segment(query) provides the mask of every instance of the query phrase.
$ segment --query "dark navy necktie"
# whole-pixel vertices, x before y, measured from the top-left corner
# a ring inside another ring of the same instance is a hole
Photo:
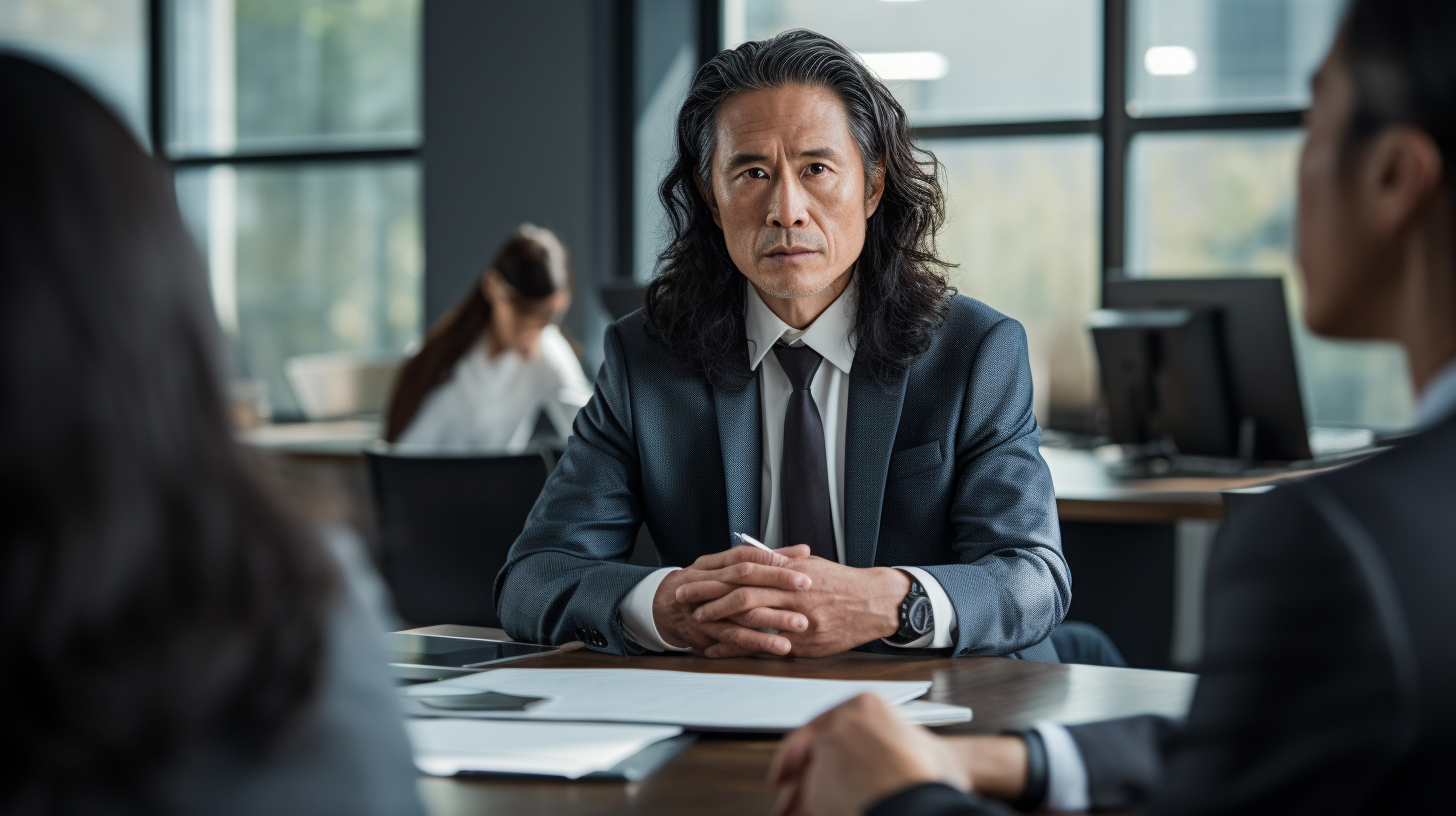
[[[820,414],[809,388],[823,357],[807,345],[792,347],[781,344],[774,345],[774,352],[792,387],[785,411],[780,481],[783,532],[782,547],[805,543],[811,546],[811,554],[832,561],[837,561],[832,521],[824,433]]]

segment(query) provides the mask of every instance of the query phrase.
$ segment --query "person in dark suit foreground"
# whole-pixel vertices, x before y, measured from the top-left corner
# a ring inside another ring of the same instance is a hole
[[[1016,321],[949,290],[933,241],[945,213],[936,159],[912,143],[904,111],[881,82],[843,45],[811,32],[794,31],[717,54],[698,71],[677,120],[677,160],[660,189],[673,235],[645,307],[607,330],[604,362],[594,395],[496,582],[497,613],[512,637],[548,644],[582,639],[589,647],[621,654],[682,649],[714,657],[764,653],[817,657],[867,645],[878,651],[912,648],[1057,660],[1049,636],[1070,604],[1070,579],[1060,545],[1052,483],[1040,453],[1024,331]],[[667,567],[657,570],[625,563],[645,522]],[[748,534],[777,551],[730,546],[734,532]]]
[[[122,122],[75,83],[26,59],[0,54],[0,367],[0,488],[6,504],[0,533],[0,726],[10,759],[0,764],[0,812],[7,814],[316,814],[410,816],[422,813],[402,717],[384,665],[383,622],[372,605],[382,590],[354,543],[335,535],[327,541],[266,491],[233,437],[223,394],[221,334],[208,302],[206,274],[178,214],[170,172],[143,152]]]
[[[1315,332],[1339,338],[1389,338],[1403,344],[1420,398],[1418,433],[1392,450],[1355,465],[1285,484],[1233,509],[1209,563],[1205,654],[1198,688],[1186,723],[1144,717],[1079,726],[1039,726],[1025,735],[942,740],[900,723],[878,699],[859,699],[822,717],[784,742],[770,776],[784,791],[780,813],[973,814],[1001,810],[988,796],[1056,810],[1145,808],[1154,813],[1303,813],[1436,812],[1450,809],[1449,760],[1456,752],[1456,592],[1456,309],[1456,5],[1443,0],[1358,0],[1349,9],[1338,41],[1314,79],[1314,96],[1299,172],[1298,251],[1307,286],[1305,320]]]

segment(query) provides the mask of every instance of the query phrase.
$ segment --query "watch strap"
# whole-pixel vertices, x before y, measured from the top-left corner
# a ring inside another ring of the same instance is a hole
[[[1048,756],[1046,746],[1040,733],[1034,729],[1004,732],[1022,739],[1025,744],[1027,753],[1027,776],[1021,797],[1009,804],[1022,811],[1036,811],[1042,809],[1046,799],[1049,781]]]

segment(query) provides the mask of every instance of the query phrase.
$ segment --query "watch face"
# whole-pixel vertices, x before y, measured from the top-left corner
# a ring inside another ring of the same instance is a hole
[[[933,608],[928,598],[923,596],[915,599],[907,613],[907,621],[910,627],[915,633],[923,635],[931,630],[933,618]]]

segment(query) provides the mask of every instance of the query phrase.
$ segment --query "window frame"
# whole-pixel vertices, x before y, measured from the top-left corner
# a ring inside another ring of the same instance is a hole
[[[297,151],[253,151],[224,155],[202,154],[174,154],[168,149],[167,126],[170,97],[168,89],[169,61],[167,57],[169,34],[168,0],[147,0],[147,115],[150,144],[152,155],[164,161],[174,170],[217,166],[265,164],[284,165],[297,165],[339,162],[373,162],[420,159],[423,149],[423,133],[409,147],[371,148],[345,148]]]
[[[1129,52],[1128,48],[1129,0],[1103,0],[1102,113],[1098,118],[955,124],[911,127],[914,139],[971,139],[1095,134],[1101,138],[1099,255],[1101,272],[1099,305],[1105,302],[1105,283],[1125,277],[1129,211],[1129,156],[1133,139],[1145,133],[1201,132],[1231,130],[1296,130],[1302,128],[1305,109],[1287,108],[1253,112],[1232,112],[1137,117],[1127,113]],[[699,0],[699,65],[704,63],[721,49],[723,0]],[[628,0],[622,4],[630,15],[632,3]],[[624,274],[632,275],[629,265]]]

